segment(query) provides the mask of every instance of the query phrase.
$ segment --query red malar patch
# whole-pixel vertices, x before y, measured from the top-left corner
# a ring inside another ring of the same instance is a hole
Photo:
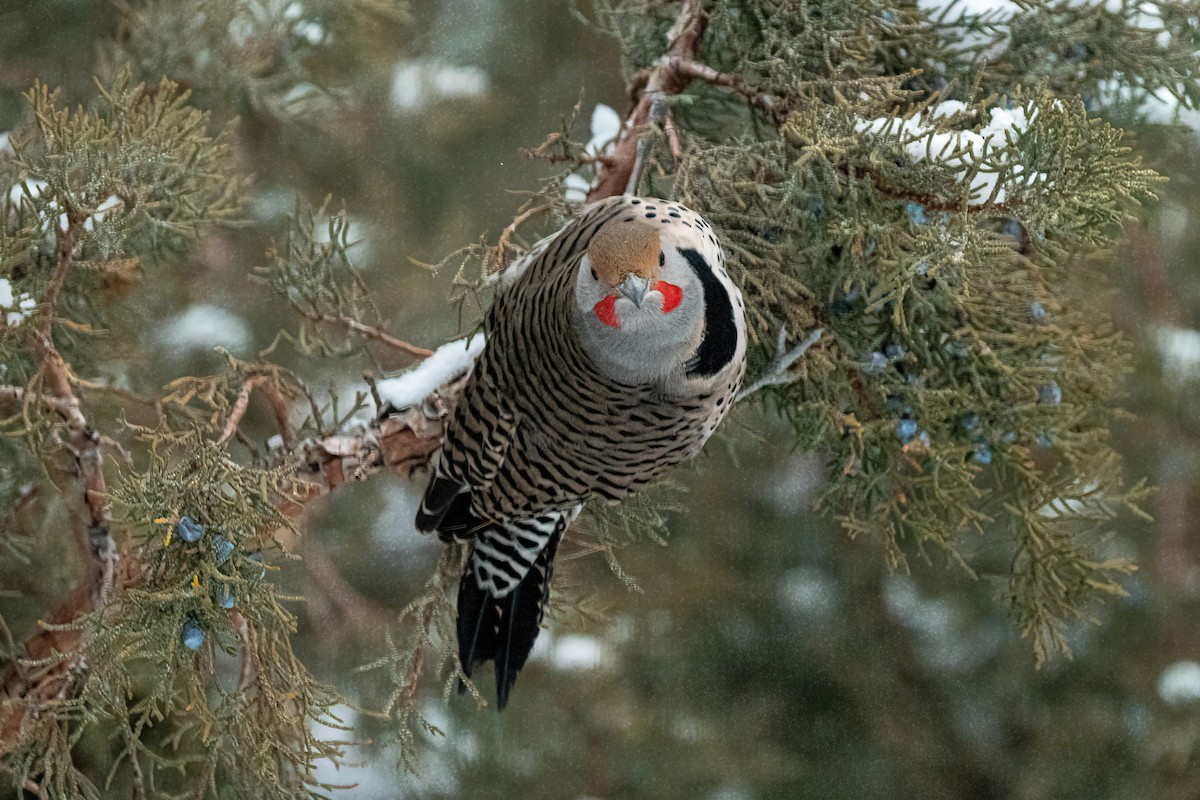
[[[668,313],[674,310],[680,304],[682,297],[682,291],[680,287],[660,280],[653,287],[663,295],[663,301],[662,312]]]
[[[599,319],[605,324],[615,328],[620,328],[620,324],[615,311],[615,307],[616,295],[609,295],[594,305],[594,312]]]

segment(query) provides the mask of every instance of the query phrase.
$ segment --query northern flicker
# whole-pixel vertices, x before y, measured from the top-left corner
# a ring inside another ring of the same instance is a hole
[[[495,660],[498,707],[502,709],[537,637],[549,590],[554,554],[564,531],[590,498],[613,503],[651,483],[671,467],[697,453],[729,410],[744,373],[746,344],[743,300],[725,269],[724,254],[709,223],[678,203],[622,195],[595,204],[508,269],[486,320],[487,339],[445,435],[443,451],[416,518],[419,531],[438,531],[442,540],[471,540],[471,556],[459,588],[457,625],[460,661],[467,676],[485,661]]]

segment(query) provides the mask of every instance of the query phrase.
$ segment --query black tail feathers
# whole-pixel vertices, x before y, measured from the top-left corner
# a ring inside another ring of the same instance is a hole
[[[469,505],[469,494],[461,483],[440,474],[435,474],[426,489],[415,519],[417,529],[422,532],[429,532],[440,528],[443,520],[455,505]]]
[[[459,586],[457,628],[460,660],[465,674],[470,677],[478,667],[488,661],[495,661],[497,704],[499,710],[505,709],[510,692],[519,672],[525,664],[537,638],[548,597],[554,557],[561,533],[555,532],[523,579],[503,597],[496,598],[486,589],[480,587],[475,574],[473,556]],[[460,681],[458,688],[460,693],[466,689]]]

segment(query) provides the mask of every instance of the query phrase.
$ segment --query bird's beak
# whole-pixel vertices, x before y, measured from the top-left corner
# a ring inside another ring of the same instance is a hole
[[[631,300],[637,307],[641,307],[649,287],[649,281],[646,279],[631,273],[616,289],[623,296]]]

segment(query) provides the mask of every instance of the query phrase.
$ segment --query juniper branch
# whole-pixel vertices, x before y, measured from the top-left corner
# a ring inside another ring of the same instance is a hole
[[[683,78],[701,80],[710,84],[730,89],[742,97],[750,104],[770,115],[778,123],[782,121],[786,107],[786,99],[760,89],[736,75],[719,71],[707,65],[690,58],[683,58],[668,56],[665,60],[665,66]]]
[[[651,120],[653,103],[663,95],[679,94],[690,80],[676,70],[675,66],[682,61],[694,59],[707,21],[700,0],[683,0],[677,17],[667,36],[667,48],[657,65],[650,73],[635,105],[628,115],[609,162],[604,163],[587,197],[590,203],[624,192],[635,172],[641,138],[646,126]]]
[[[432,355],[433,351],[426,348],[419,347],[395,337],[380,327],[368,325],[345,315],[329,315],[316,311],[297,309],[300,313],[314,322],[336,324],[371,341],[375,341],[418,358],[425,358]]]
[[[53,407],[66,423],[71,433],[70,440],[83,490],[83,500],[89,514],[89,540],[99,571],[85,579],[91,582],[102,604],[106,603],[113,589],[115,576],[115,564],[119,557],[117,546],[111,535],[109,522],[107,485],[102,468],[102,457],[99,450],[100,437],[90,426],[80,407],[80,402],[72,387],[67,365],[53,343],[52,325],[59,296],[71,270],[83,221],[80,216],[69,211],[67,225],[57,233],[57,265],[52,279],[43,298],[37,323],[29,334],[28,345],[56,402]]]
[[[44,393],[39,396],[39,401],[51,410],[63,415],[71,414],[73,408],[69,402],[61,398]],[[10,386],[0,386],[0,400],[14,401],[18,403],[24,403],[26,396],[26,391],[22,387]]]
[[[407,476],[426,463],[440,447],[442,433],[466,380],[461,378],[442,388],[421,407],[392,411],[353,434],[333,434],[300,442],[294,454],[281,452],[279,458],[293,458],[296,464],[296,491],[291,498],[279,498],[281,511],[293,517],[304,512],[307,502],[325,495],[348,483],[388,470]],[[81,660],[81,631],[69,625],[100,606],[91,580],[84,580],[64,603],[45,617],[50,626],[25,641],[25,658],[13,662],[0,675],[0,756],[20,745],[26,715],[72,697],[88,667]],[[134,589],[146,583],[148,564],[131,557],[120,562],[123,568],[117,578],[124,589]],[[22,665],[29,663],[42,664],[34,670]]]

